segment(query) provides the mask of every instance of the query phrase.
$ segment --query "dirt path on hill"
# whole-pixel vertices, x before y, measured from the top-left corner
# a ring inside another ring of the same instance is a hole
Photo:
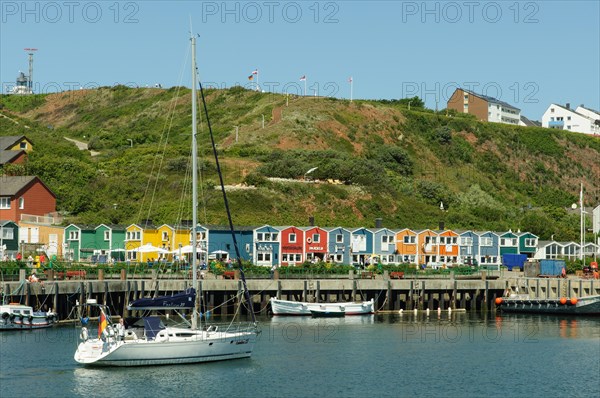
[[[275,124],[280,122],[282,118],[282,109],[283,107],[279,106],[281,107],[274,108],[272,111],[272,119],[270,123],[269,122],[270,125]]]
[[[66,137],[63,137],[67,140],[74,143],[77,147],[78,149],[83,150],[88,150],[88,144],[77,140]],[[91,150],[89,151],[91,156],[96,156],[100,154],[100,152],[99,152]]]

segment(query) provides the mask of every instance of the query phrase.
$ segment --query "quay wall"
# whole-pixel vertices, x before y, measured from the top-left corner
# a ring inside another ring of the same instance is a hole
[[[489,280],[484,273],[477,279],[463,279],[459,277],[410,279],[389,279],[386,275],[371,279],[354,279],[349,277],[338,279],[249,279],[247,283],[255,313],[270,314],[269,299],[273,297],[296,301],[327,302],[359,301],[374,299],[376,311],[459,309],[470,311],[495,311],[495,299],[508,292],[512,294],[528,294],[532,298],[582,297],[600,294],[600,281],[576,278],[527,278],[519,276],[496,277]],[[74,319],[74,306],[92,297],[109,307],[112,314],[123,316],[138,315],[127,312],[126,306],[131,300],[182,291],[191,286],[191,281],[187,279],[161,278],[154,274],[148,278],[108,280],[99,279],[89,280],[48,280],[43,283],[30,283],[25,281],[3,282],[0,288],[9,301],[24,303],[42,309],[53,308],[61,320]],[[214,315],[232,315],[243,298],[241,279],[203,279],[198,281],[197,290],[199,294],[201,312],[209,311]],[[242,305],[242,314],[248,314],[247,309]]]

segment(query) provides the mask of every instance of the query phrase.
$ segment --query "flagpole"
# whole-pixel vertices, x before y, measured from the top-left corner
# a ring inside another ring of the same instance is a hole
[[[353,79],[354,78],[350,77],[350,102],[354,101],[353,100]]]
[[[257,68],[256,70],[256,91],[260,91],[259,84],[259,72]]]
[[[306,98],[307,92],[307,81],[305,77],[304,82],[304,95]]]

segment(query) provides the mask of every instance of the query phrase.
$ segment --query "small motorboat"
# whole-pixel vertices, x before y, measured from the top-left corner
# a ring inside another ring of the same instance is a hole
[[[0,330],[12,330],[19,329],[26,330],[51,327],[57,323],[57,315],[51,311],[34,311],[31,306],[24,305],[17,303],[11,303],[0,306]]]

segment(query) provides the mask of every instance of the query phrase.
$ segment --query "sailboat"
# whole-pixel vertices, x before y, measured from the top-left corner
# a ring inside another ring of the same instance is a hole
[[[243,326],[231,324],[223,326],[209,325],[198,325],[199,301],[196,295],[197,283],[197,237],[195,230],[197,223],[197,158],[196,125],[196,37],[191,37],[192,55],[192,208],[193,223],[192,236],[192,287],[183,292],[168,296],[137,300],[129,304],[128,308],[134,310],[192,310],[191,320],[184,326],[166,326],[158,316],[148,316],[126,322],[114,323],[107,306],[98,303],[93,299],[88,299],[86,303],[79,306],[82,323],[79,343],[73,359],[81,364],[91,366],[132,366],[194,363],[250,357],[259,331],[252,308],[228,204],[205,100],[201,83],[200,89],[223,195],[237,257],[246,300],[252,319],[251,323]],[[98,333],[92,337],[88,326],[90,316],[98,316]]]

